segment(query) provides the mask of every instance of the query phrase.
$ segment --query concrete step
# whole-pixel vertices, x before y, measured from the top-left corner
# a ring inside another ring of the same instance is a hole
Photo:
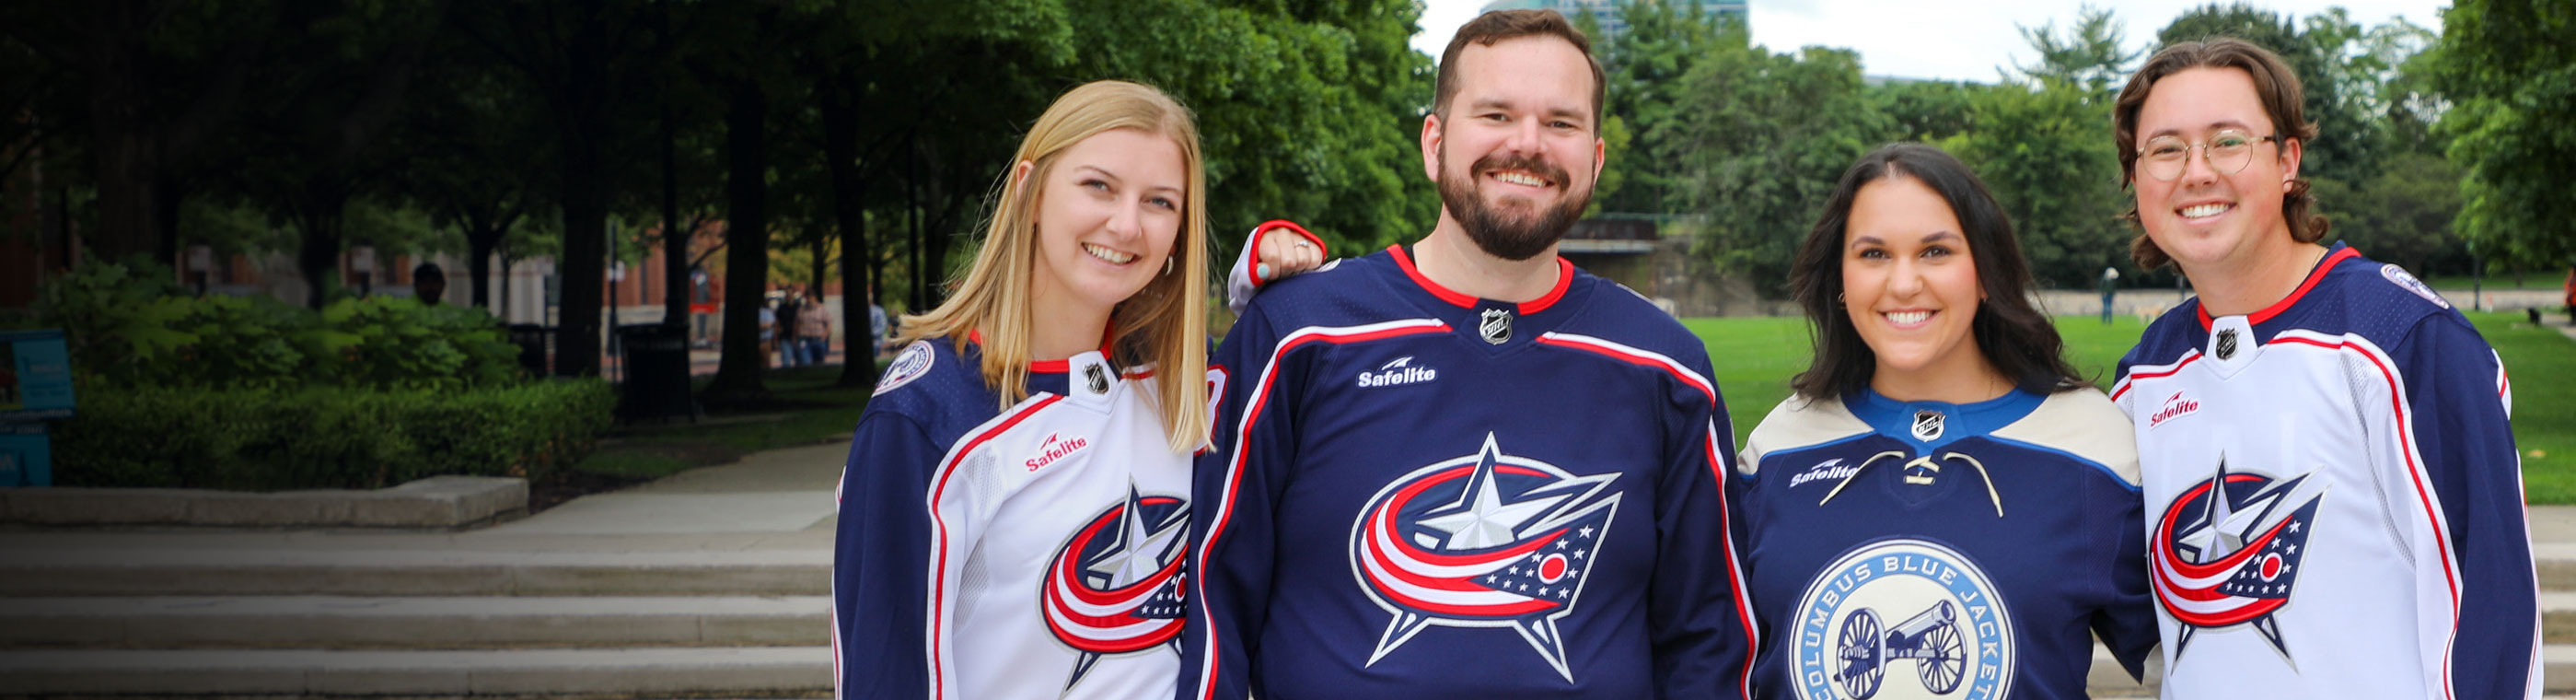
[[[2576,543],[2554,542],[2535,542],[2533,546],[2536,572],[2538,576],[2540,588],[2544,590],[2576,591]]]
[[[695,696],[766,697],[827,695],[831,688],[832,652],[829,646],[732,648],[608,648],[475,651],[219,650],[49,650],[0,653],[0,694],[16,696],[102,695],[279,696],[385,695],[400,696]]]
[[[829,643],[830,600],[828,596],[564,597],[403,597],[284,596],[280,597],[0,598],[0,649],[174,649],[213,648],[242,649],[317,648],[336,649],[394,649],[695,646],[803,646]]]
[[[2162,660],[2161,649],[2151,650],[2143,683],[2130,679],[2108,650],[2097,644],[2094,650],[2093,663],[2088,675],[2088,691],[2095,698],[2141,698],[2156,697],[2161,674]],[[2548,643],[2543,646],[2543,691],[2553,696],[2576,692],[2576,644]]]
[[[386,550],[269,549],[130,550],[126,549],[44,549],[9,552],[0,557],[0,597],[312,595],[402,596],[721,595],[828,595],[831,551],[821,549],[718,551],[585,552],[428,549]]]

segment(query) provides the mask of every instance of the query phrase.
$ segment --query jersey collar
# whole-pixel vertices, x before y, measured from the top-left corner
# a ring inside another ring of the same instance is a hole
[[[1461,308],[1476,308],[1479,298],[1449,289],[1438,284],[1420,272],[1407,250],[1402,245],[1390,245],[1387,250],[1398,267],[1414,282],[1432,295]],[[1570,287],[1574,272],[1572,263],[1558,256],[1558,280],[1550,291],[1537,299],[1517,304],[1517,312],[1523,316],[1538,313],[1550,307],[1561,299]]]
[[[2359,257],[2358,251],[2339,241],[2314,267],[2300,286],[2287,296],[2270,306],[2248,315],[2247,320],[2248,325],[2261,324],[2289,310],[2311,290],[2318,285],[2329,271],[2345,259]],[[2204,331],[2213,331],[2215,320],[2204,305],[2196,305],[2198,320]]]

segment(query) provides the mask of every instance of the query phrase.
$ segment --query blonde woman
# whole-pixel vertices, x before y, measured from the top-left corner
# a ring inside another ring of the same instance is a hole
[[[892,362],[857,427],[842,482],[834,576],[836,680],[840,697],[1169,697],[1179,669],[1173,641],[1182,626],[1180,571],[1189,518],[1191,456],[1208,434],[1206,303],[1208,296],[1203,167],[1193,118],[1183,106],[1154,87],[1104,80],[1080,86],[1059,98],[1032,126],[1005,174],[985,242],[953,297],[928,313],[905,317],[900,341],[910,343]]]

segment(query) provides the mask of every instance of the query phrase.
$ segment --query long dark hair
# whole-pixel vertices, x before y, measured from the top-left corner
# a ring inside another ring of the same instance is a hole
[[[2048,318],[2028,301],[2033,277],[2007,216],[1984,185],[1964,164],[1936,147],[1915,142],[1884,145],[1860,159],[1841,176],[1820,220],[1800,248],[1791,271],[1791,292],[1808,316],[1814,350],[1810,367],[1791,381],[1798,395],[1813,400],[1856,394],[1868,386],[1875,370],[1875,352],[1865,344],[1842,306],[1842,254],[1850,212],[1859,189],[1872,182],[1898,177],[1914,178],[1944,199],[1961,224],[1984,298],[1972,320],[1971,331],[1986,359],[2022,390],[2043,394],[2093,386],[2062,359],[2063,341]]]

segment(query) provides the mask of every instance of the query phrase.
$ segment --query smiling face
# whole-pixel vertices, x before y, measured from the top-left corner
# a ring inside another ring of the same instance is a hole
[[[2139,222],[2156,245],[2190,271],[2231,268],[2287,253],[2295,244],[2283,213],[2283,196],[2300,163],[2301,145],[2295,138],[2256,142],[2242,171],[2223,173],[2197,148],[2186,154],[2183,170],[2171,181],[2149,173],[2146,160],[2140,160],[2133,175]],[[2191,144],[2207,144],[2222,131],[2242,132],[2258,139],[2279,134],[2278,126],[2267,116],[2251,75],[2242,69],[2199,67],[2179,71],[2155,81],[2138,113],[2136,133],[2139,144],[2167,135]]]
[[[1572,44],[1551,35],[1501,40],[1489,46],[1469,44],[1457,53],[1456,89],[1447,114],[1427,117],[1422,138],[1428,174],[1437,182],[1445,210],[1486,253],[1509,260],[1525,260],[1544,252],[1560,238],[1588,204],[1605,146],[1596,134],[1593,75],[1586,55]]]
[[[1033,266],[1032,302],[1039,320],[1106,319],[1109,311],[1161,274],[1183,222],[1186,170],[1180,147],[1169,137],[1132,129],[1115,129],[1095,134],[1063,150],[1044,174],[1033,174],[1034,165],[1023,163],[1019,176],[1043,178],[1036,185],[1037,249]]]
[[[1860,187],[1851,206],[1840,261],[1845,308],[1853,326],[1877,359],[1874,383],[1926,384],[1915,380],[1927,375],[1981,378],[1990,372],[1971,331],[1983,295],[1973,257],[1956,214],[1939,194],[1910,176],[1891,175]]]

